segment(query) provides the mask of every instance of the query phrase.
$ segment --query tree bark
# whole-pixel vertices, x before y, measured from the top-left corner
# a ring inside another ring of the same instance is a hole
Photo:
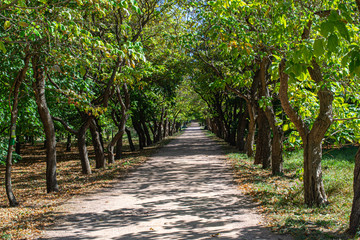
[[[348,231],[349,234],[353,236],[355,235],[359,227],[360,223],[360,146],[359,148],[355,158],[354,178],[353,181],[353,192],[354,192],[352,208],[350,218],[350,223]]]
[[[284,72],[285,64],[285,59],[280,64],[279,70],[280,80],[280,99],[284,110],[296,127],[303,141],[304,147],[304,194],[305,202],[308,206],[328,204],[328,203],[323,184],[322,177],[321,163],[322,155],[322,141],[325,134],[332,122],[332,108],[333,96],[332,92],[325,87],[318,91],[318,97],[320,104],[320,110],[311,130],[311,132],[295,110],[290,105],[287,94],[288,92],[288,80],[289,76]],[[323,82],[320,66],[313,59],[312,66],[308,68],[311,78],[318,84]]]
[[[255,155],[254,164],[262,164],[262,167],[265,169],[270,167],[271,153],[271,135],[269,123],[263,110],[259,108],[258,112],[258,116],[257,120],[258,124],[258,131],[256,145],[256,151]]]
[[[119,138],[117,141],[116,145],[115,154],[115,160],[121,159],[122,155],[123,142],[123,138],[124,132],[123,133]]]
[[[245,147],[246,149],[246,153],[248,157],[252,157],[254,153],[255,134],[256,130],[256,120],[257,116],[255,108],[249,101],[247,104],[247,105],[249,116],[249,122],[248,131],[246,139],[246,143]]]
[[[247,118],[247,114],[245,112],[241,112],[240,116],[239,117],[239,122],[237,128],[236,142],[236,146],[239,151],[244,151],[245,149],[245,133],[247,122],[248,122],[246,118]]]
[[[101,142],[101,138],[100,129],[99,129],[95,120],[96,119],[91,119],[90,122],[90,130],[92,137],[92,143],[94,148],[95,154],[96,169],[103,168],[107,165],[106,164],[104,152],[103,146]]]
[[[141,120],[141,124],[145,134],[147,143],[147,146],[150,146],[152,143],[151,137],[147,126],[145,121],[142,118]]]
[[[88,157],[88,153],[86,143],[86,131],[89,126],[89,120],[86,120],[82,125],[79,130],[77,135],[78,137],[78,146],[79,154],[81,162],[82,169],[82,173],[87,175],[91,174],[91,170],[90,163]]]
[[[10,207],[15,207],[19,205],[13,192],[12,183],[12,164],[13,148],[15,141],[16,127],[16,123],[18,115],[18,104],[20,88],[22,83],[26,77],[26,73],[29,67],[30,55],[26,54],[24,62],[25,64],[23,68],[19,72],[15,80],[12,91],[13,98],[13,102],[11,110],[11,119],[9,133],[9,142],[7,154],[6,159],[6,165],[5,182],[6,192],[9,202]]]
[[[66,148],[66,152],[70,152],[71,150],[71,135],[72,134],[68,133],[67,138]]]
[[[117,143],[120,138],[121,140],[125,131],[127,119],[128,119],[128,115],[127,112],[130,107],[130,96],[126,83],[123,83],[123,86],[122,86],[124,97],[121,94],[120,89],[118,86],[116,89],[117,98],[121,106],[121,119],[118,124],[119,131],[117,133],[113,138],[108,145],[107,149],[108,151],[108,162],[111,164],[115,162],[114,149],[115,144]]]
[[[272,154],[271,158],[272,174],[277,175],[282,174],[283,170],[283,138],[284,140],[282,128],[277,122],[273,104],[265,106],[264,111],[270,126],[273,133],[272,144]],[[268,82],[268,70],[267,70],[271,63],[270,59],[266,55],[263,59],[260,65],[260,82],[261,90],[260,88],[261,95],[266,98],[270,98],[270,92],[267,86]]]
[[[146,146],[146,142],[145,135],[140,123],[133,117],[132,116],[132,120],[133,126],[138,136],[139,140],[139,148],[142,149]]]
[[[36,55],[32,57],[32,63],[33,73],[35,81],[33,87],[35,94],[36,102],[38,107],[38,111],[44,128],[46,139],[46,176],[47,192],[59,192],[56,176],[56,140],[54,124],[49,111],[46,100],[45,95],[45,80],[44,71],[39,63],[39,57]]]
[[[131,131],[127,128],[125,128],[126,133],[127,135],[130,148],[131,151],[135,151],[135,147],[132,140]]]

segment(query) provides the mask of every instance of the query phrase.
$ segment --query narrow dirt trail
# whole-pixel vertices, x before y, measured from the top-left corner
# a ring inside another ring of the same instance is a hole
[[[182,239],[186,240],[193,239],[288,239],[287,237],[275,235],[265,228],[259,225],[260,217],[255,211],[255,205],[237,189],[233,182],[232,172],[226,164],[219,145],[204,134],[197,124],[193,124],[183,135],[172,141],[144,164],[126,178],[110,189],[105,189],[93,194],[71,200],[65,207],[68,213],[64,213],[63,219],[53,228],[45,232],[43,239],[115,239],[119,240],[144,239]]]

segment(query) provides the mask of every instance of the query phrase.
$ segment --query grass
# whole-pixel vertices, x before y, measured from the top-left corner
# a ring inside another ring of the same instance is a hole
[[[72,152],[65,152],[65,148],[64,144],[58,144],[57,149],[57,156],[58,160],[57,169],[57,178],[60,188],[60,192],[48,194],[46,192],[45,172],[46,168],[45,159],[45,151],[42,147],[42,144],[33,146],[27,145],[22,155],[24,158],[13,166],[13,187],[16,198],[20,203],[19,207],[9,208],[4,185],[5,168],[0,165],[0,239],[35,239],[41,235],[42,230],[55,222],[62,204],[74,196],[88,193],[100,188],[109,187],[120,179],[127,175],[127,173],[146,161],[147,157],[151,155],[160,147],[168,143],[174,137],[170,137],[157,144],[147,147],[143,150],[133,152],[125,151],[122,159],[111,165],[107,165],[106,169],[95,169],[94,153],[92,147],[89,147],[89,156],[93,172],[90,176],[81,174],[81,167],[77,149],[74,147]]]
[[[326,191],[330,205],[318,208],[305,206],[303,198],[302,169],[303,160],[302,151],[298,152],[288,153],[284,160],[284,174],[281,176],[272,176],[270,170],[264,170],[259,166],[253,165],[253,159],[247,157],[246,155],[237,153],[228,153],[227,156],[233,167],[236,175],[236,180],[242,190],[253,197],[255,201],[259,203],[259,209],[265,216],[266,221],[265,224],[277,232],[291,234],[296,239],[348,239],[344,233],[348,226],[349,218],[352,202],[352,184],[353,178],[354,160],[357,149],[356,147],[348,147],[341,149],[333,149],[329,151],[325,150],[322,163],[323,171],[323,178]]]

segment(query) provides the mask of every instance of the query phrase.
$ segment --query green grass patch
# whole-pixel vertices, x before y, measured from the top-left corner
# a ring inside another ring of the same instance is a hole
[[[253,165],[254,160],[243,154],[235,153],[230,153],[227,155],[233,166],[239,186],[245,193],[251,195],[260,204],[259,208],[266,218],[266,224],[276,232],[291,234],[296,239],[348,239],[344,233],[348,226],[349,217],[352,203],[352,184],[353,178],[354,160],[357,149],[356,147],[346,147],[348,148],[324,150],[322,165],[323,171],[323,178],[326,191],[330,204],[324,207],[314,208],[307,207],[304,203],[302,178],[303,170],[303,156],[301,151],[297,152],[287,153],[284,160],[284,175],[280,176],[272,176],[270,170],[264,170],[259,166]]]

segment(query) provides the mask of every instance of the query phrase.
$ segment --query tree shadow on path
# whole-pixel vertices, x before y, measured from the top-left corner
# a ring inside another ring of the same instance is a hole
[[[171,142],[155,155],[146,163],[110,189],[104,189],[93,194],[72,200],[67,207],[72,213],[61,213],[61,221],[48,231],[42,239],[114,239],[118,240],[141,239],[291,239],[286,236],[278,236],[273,234],[266,228],[260,225],[261,217],[255,212],[256,206],[248,197],[243,196],[234,184],[232,172],[226,164],[220,146],[210,139],[206,137],[199,127],[189,127],[184,134]]]

